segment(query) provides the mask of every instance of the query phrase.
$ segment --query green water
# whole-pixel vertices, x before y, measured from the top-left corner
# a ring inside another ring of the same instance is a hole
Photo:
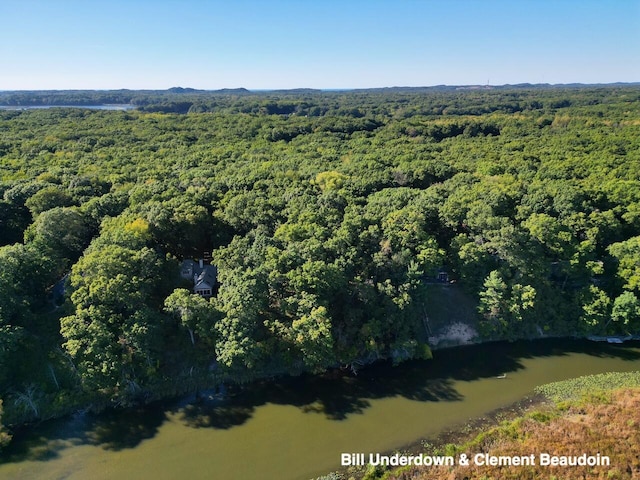
[[[17,437],[0,464],[0,478],[33,479],[243,479],[308,479],[338,468],[342,452],[384,452],[424,438],[518,400],[530,392],[536,385],[593,373],[640,370],[640,344],[613,345],[561,340],[539,342],[500,343],[438,351],[433,360],[411,362],[395,368],[382,364],[362,371],[355,378],[338,374],[320,377],[305,377],[256,386],[245,390],[224,401],[216,400],[194,405],[158,405],[141,410],[95,415],[80,415],[73,418],[48,422]],[[506,378],[495,378],[505,372]]]

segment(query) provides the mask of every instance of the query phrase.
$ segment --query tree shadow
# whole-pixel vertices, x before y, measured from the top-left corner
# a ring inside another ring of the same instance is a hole
[[[343,421],[351,416],[365,413],[376,399],[399,397],[421,402],[458,402],[465,399],[455,386],[455,382],[494,378],[523,369],[523,360],[544,357],[557,357],[578,353],[603,358],[615,358],[630,362],[640,360],[640,342],[619,345],[568,339],[548,339],[543,341],[500,342],[434,351],[434,360],[409,361],[395,367],[387,362],[380,362],[360,370],[356,376],[349,370],[336,369],[321,375],[304,375],[260,382],[223,394],[200,394],[196,401],[188,403],[179,400],[148,405],[143,408],[103,412],[99,414],[86,413],[52,421],[14,432],[14,441],[3,450],[1,462],[46,461],[56,458],[64,449],[79,445],[95,445],[111,452],[134,448],[143,441],[154,437],[171,413],[189,427],[227,430],[245,423],[251,419],[259,407],[268,404],[295,406],[308,415],[322,415],[332,421]]]
[[[306,413],[323,415],[328,419],[337,421],[346,420],[350,415],[362,414],[370,407],[373,400],[399,396],[410,400],[422,402],[448,402],[463,401],[463,396],[455,389],[454,382],[494,378],[523,369],[522,360],[540,357],[563,356],[573,353],[581,353],[599,357],[618,358],[629,361],[640,360],[640,351],[613,345],[569,339],[548,339],[544,341],[499,342],[447,349],[435,352],[434,360],[419,360],[406,362],[399,366],[394,366],[389,362],[380,362],[363,369],[355,377],[350,370],[337,369],[322,375],[305,375],[255,383],[226,398],[212,396],[182,409],[181,416],[188,426],[228,429],[247,422],[260,405],[271,404],[296,406]]]
[[[549,338],[534,340],[523,340],[512,342],[500,342],[484,343],[499,355],[520,359],[529,359],[554,356],[558,357],[573,354],[584,354],[600,358],[615,358],[627,361],[635,361],[640,360],[640,341],[630,341],[623,344],[611,344],[604,342],[598,342],[575,338]]]
[[[600,342],[587,341],[575,339],[568,341],[567,348],[563,351],[567,353],[571,352],[587,354],[591,356],[602,358],[615,358],[627,361],[635,361],[640,360],[640,341],[627,342],[624,344],[612,344]],[[635,347],[637,350],[632,350],[628,347]],[[558,345],[555,350],[557,352],[560,348]]]
[[[167,417],[163,407],[159,405],[151,405],[143,408],[119,411],[106,411],[98,414],[86,413],[78,413],[66,418],[47,421],[35,426],[19,429],[14,433],[12,442],[3,449],[1,463],[14,463],[24,461],[48,461],[59,457],[61,451],[79,445],[94,445],[110,451],[117,451],[134,448],[143,441],[154,437]]]
[[[222,429],[226,430],[244,423],[252,417],[255,410],[255,405],[240,405],[233,402],[220,402],[216,405],[208,402],[198,402],[200,403],[187,405],[179,411],[179,418],[188,426],[194,428],[209,428]]]
[[[89,423],[88,428],[85,432],[87,443],[101,447],[106,450],[117,451],[125,449],[134,448],[143,441],[154,437],[167,417],[162,406],[157,404],[123,411],[110,411],[94,416]]]
[[[463,401],[463,397],[456,389],[454,383],[458,381],[470,381],[489,378],[500,378],[524,368],[522,360],[543,357],[565,356],[575,352],[603,358],[608,357],[631,361],[640,360],[640,352],[625,347],[570,339],[547,339],[539,341],[497,342],[488,344],[457,347],[436,351],[433,360],[423,361],[410,361],[398,366],[383,362],[361,369],[356,377],[348,370],[337,369],[322,375],[305,375],[255,383],[242,389],[230,398],[206,400],[179,410],[182,419],[187,425],[199,428],[205,427],[228,429],[248,421],[258,407],[268,404],[296,406],[306,413],[323,415],[328,419],[337,421],[346,420],[350,415],[362,414],[370,407],[373,400],[398,396],[419,402]]]

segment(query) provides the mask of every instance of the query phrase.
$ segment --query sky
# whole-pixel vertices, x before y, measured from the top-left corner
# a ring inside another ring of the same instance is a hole
[[[260,89],[299,88],[339,89],[401,86],[470,85],[530,83],[603,83],[640,81],[640,0],[190,0],[0,0],[0,90],[67,89],[164,89],[178,86],[203,89],[237,88]]]

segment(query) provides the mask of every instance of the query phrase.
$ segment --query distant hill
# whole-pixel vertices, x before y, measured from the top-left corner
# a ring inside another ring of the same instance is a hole
[[[410,95],[446,95],[467,92],[482,95],[486,92],[533,91],[562,91],[586,89],[597,89],[606,87],[621,88],[638,86],[640,83],[630,83],[598,84],[582,84],[578,83],[559,85],[526,83],[511,85],[441,85],[416,87],[400,86],[358,89],[335,89],[327,90],[307,88],[264,90],[249,90],[245,88],[226,88],[214,90],[206,90],[177,86],[164,90],[46,90],[0,91],[0,106],[14,107],[81,106],[129,105],[148,112],[182,113],[211,111],[229,107],[234,102],[244,98],[258,97],[277,104],[264,106],[267,112],[282,114],[296,114],[317,116],[318,112],[306,111],[293,103],[302,101],[302,97],[344,96],[368,94],[381,95],[391,94]],[[244,105],[236,105],[237,109],[246,113],[254,110]],[[288,105],[275,105],[283,102],[282,96],[287,96]],[[353,99],[353,107],[357,108],[357,99]]]
[[[167,89],[168,92],[175,93],[189,93],[200,92],[203,90],[194,89],[192,88],[174,87]]]

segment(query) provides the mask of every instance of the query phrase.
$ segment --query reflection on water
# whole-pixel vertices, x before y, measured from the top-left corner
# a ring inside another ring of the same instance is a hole
[[[34,429],[16,433],[11,444],[3,453],[4,461],[17,462],[25,460],[50,460],[56,457],[61,450],[78,445],[87,445],[98,446],[105,450],[116,451],[137,447],[143,440],[153,438],[157,433],[159,428],[167,418],[166,413],[160,405],[153,405],[146,408],[134,409],[123,411],[111,411],[98,414],[77,413],[69,418],[45,422]]]
[[[408,362],[396,368],[384,363],[363,369],[355,377],[341,370],[321,376],[303,376],[256,384],[223,398],[219,395],[203,396],[195,403],[167,402],[140,409],[96,415],[86,414],[44,423],[36,428],[17,433],[0,466],[0,478],[73,478],[172,478],[190,473],[191,478],[209,478],[213,468],[224,478],[308,478],[336,467],[342,451],[384,451],[408,443],[517,400],[539,384],[591,373],[640,370],[640,345],[612,345],[581,341],[549,340],[537,342],[496,343],[437,351],[433,360]]]

